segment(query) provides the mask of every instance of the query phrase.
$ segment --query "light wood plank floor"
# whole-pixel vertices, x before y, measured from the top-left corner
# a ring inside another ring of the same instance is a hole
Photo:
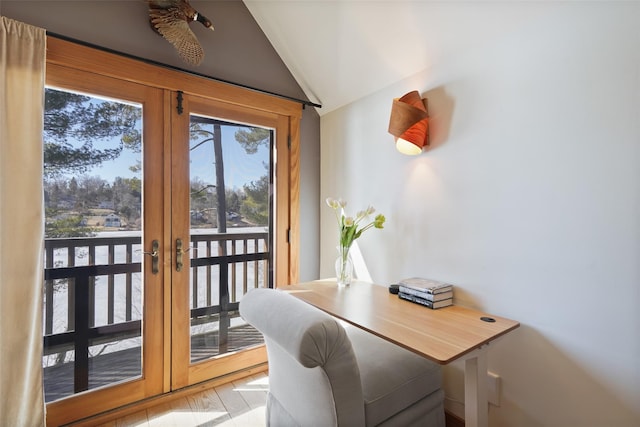
[[[101,427],[204,427],[212,426],[235,427],[265,427],[265,409],[268,386],[268,372],[262,372],[226,384],[151,407],[118,419],[99,425]],[[464,427],[464,420],[446,412],[446,427]]]
[[[252,375],[248,377],[210,389],[165,403],[160,404],[101,425],[103,427],[196,427],[213,426],[236,427],[260,427],[265,426],[265,409],[268,386],[268,377],[266,372]]]

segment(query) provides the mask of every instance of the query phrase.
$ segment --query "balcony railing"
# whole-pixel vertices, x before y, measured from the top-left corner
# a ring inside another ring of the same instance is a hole
[[[100,353],[112,350],[133,353],[133,361],[138,363],[137,372],[133,370],[134,375],[140,375],[140,349],[142,301],[141,240],[139,233],[131,236],[85,238],[45,239],[44,351],[45,377],[45,390],[50,389],[56,384],[47,384],[47,369],[73,364],[72,387],[68,384],[66,394],[76,393],[106,384],[90,380],[90,370],[95,373],[98,364],[95,357],[91,365],[90,349],[101,345]],[[237,349],[237,339],[228,339],[234,328],[230,320],[237,316],[238,302],[250,288],[271,287],[270,258],[267,232],[248,232],[244,233],[228,233],[192,234],[191,239],[191,307],[192,361]],[[215,333],[215,349],[211,348],[212,339],[202,339],[198,335],[211,334],[212,328]],[[60,393],[47,393],[47,401],[60,397]],[[260,336],[250,332],[254,344],[260,341]],[[246,331],[246,324],[238,328]],[[124,378],[111,378],[116,382]],[[60,382],[59,375],[53,382]]]

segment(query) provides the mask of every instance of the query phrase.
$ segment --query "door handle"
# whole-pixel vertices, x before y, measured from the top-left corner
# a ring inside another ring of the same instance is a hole
[[[152,257],[152,273],[156,275],[159,271],[159,244],[158,240],[153,240],[152,243],[152,251],[150,252],[143,252],[144,255],[148,255]]]
[[[182,239],[176,239],[176,271],[180,272],[182,270],[183,266],[183,254],[189,251],[190,249],[191,248],[183,249],[183,243]]]

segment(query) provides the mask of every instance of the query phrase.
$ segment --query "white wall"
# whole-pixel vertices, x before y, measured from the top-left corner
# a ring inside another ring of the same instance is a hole
[[[444,280],[456,284],[456,302],[521,321],[521,328],[490,347],[489,368],[503,378],[502,405],[489,409],[491,426],[640,426],[640,164],[640,2],[568,2],[500,40],[444,62],[321,118],[321,195],[347,198],[351,212],[372,204],[389,219],[384,230],[370,230],[357,241],[374,282],[386,284],[414,275]],[[430,102],[432,148],[416,158],[397,154],[386,128],[392,99],[412,90],[419,90]],[[337,227],[331,209],[321,208],[321,276],[333,276]],[[455,364],[446,370],[447,407],[460,414],[463,391],[461,365]]]

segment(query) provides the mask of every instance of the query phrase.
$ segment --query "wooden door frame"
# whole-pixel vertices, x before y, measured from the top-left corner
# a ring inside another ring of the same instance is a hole
[[[190,206],[189,182],[175,177],[189,176],[189,127],[192,114],[249,124],[275,130],[275,145],[276,187],[275,219],[285,218],[281,223],[275,224],[275,247],[288,249],[289,243],[286,239],[288,235],[290,213],[287,204],[280,201],[283,197],[287,202],[289,195],[288,190],[289,168],[285,171],[277,170],[277,165],[289,163],[288,144],[290,130],[288,118],[278,114],[230,104],[200,96],[185,94],[181,95],[181,108],[176,104],[177,94],[172,95],[172,143],[171,158],[172,169],[168,171],[165,180],[172,183],[172,192],[171,203],[175,206]],[[186,255],[185,267],[179,272],[172,265],[172,347],[172,389],[175,390],[265,362],[266,356],[264,346],[245,350],[235,356],[225,355],[193,363],[190,360],[190,306],[189,302],[190,282],[190,268],[187,263],[190,256]],[[172,214],[172,229],[174,233],[170,243],[174,246],[177,238],[185,242],[190,242],[190,221],[188,209]],[[286,283],[289,278],[288,264],[290,261],[288,256],[280,256],[285,260],[280,268],[284,270],[278,278],[278,267],[274,279],[276,283]],[[285,174],[282,181],[278,176],[278,172]]]
[[[143,260],[144,293],[142,332],[142,377],[107,387],[99,391],[91,390],[86,394],[76,394],[47,404],[47,425],[58,425],[66,423],[158,394],[162,391],[162,375],[164,364],[162,357],[157,357],[158,353],[163,354],[162,291],[164,271],[153,274],[151,270],[151,264],[145,256]],[[162,91],[155,88],[62,66],[57,64],[47,64],[46,86],[72,91],[76,91],[140,103],[142,107],[144,141],[160,141],[162,133]],[[154,239],[161,240],[163,216],[152,214],[157,211],[162,212],[163,201],[162,186],[145,186],[142,203],[144,207],[144,229],[151,231],[143,233],[143,249],[149,251]],[[163,179],[161,174],[162,170],[152,166],[162,162],[162,151],[149,149],[151,144],[143,143],[143,162],[151,166],[144,168],[143,186],[147,182],[156,182]],[[151,124],[160,123],[159,127]],[[164,262],[162,256],[159,262]]]
[[[299,167],[300,121],[302,114],[302,106],[299,102],[164,67],[92,47],[49,36],[47,40],[47,78],[54,78],[56,70],[63,69],[80,80],[82,73],[90,73],[140,85],[146,86],[160,94],[155,96],[159,105],[146,108],[160,108],[162,112],[155,124],[154,130],[145,130],[145,137],[160,140],[165,150],[161,153],[154,153],[152,163],[167,170],[171,165],[170,156],[163,155],[170,149],[171,131],[169,120],[171,113],[172,95],[177,92],[201,96],[227,104],[277,114],[280,125],[285,125],[289,129],[288,136],[278,133],[278,146],[285,144],[288,148],[280,153],[276,169],[279,195],[276,208],[277,216],[275,249],[276,287],[299,282]],[[155,211],[153,219],[162,222],[163,231],[160,264],[164,269],[158,276],[163,297],[155,303],[161,307],[154,308],[153,321],[165,325],[161,334],[162,347],[145,352],[146,362],[152,365],[158,363],[162,364],[162,378],[154,380],[153,391],[140,389],[140,385],[134,385],[130,391],[109,392],[100,399],[88,397],[82,402],[74,397],[47,404],[47,425],[58,425],[94,415],[127,403],[123,398],[124,394],[134,395],[142,399],[154,394],[162,394],[171,390],[171,300],[171,275],[165,270],[173,266],[173,246],[169,244],[171,240],[170,209],[167,202],[170,195],[170,186],[159,182],[153,196],[153,205],[164,199],[163,206]],[[145,236],[144,247],[150,247],[150,236]]]

